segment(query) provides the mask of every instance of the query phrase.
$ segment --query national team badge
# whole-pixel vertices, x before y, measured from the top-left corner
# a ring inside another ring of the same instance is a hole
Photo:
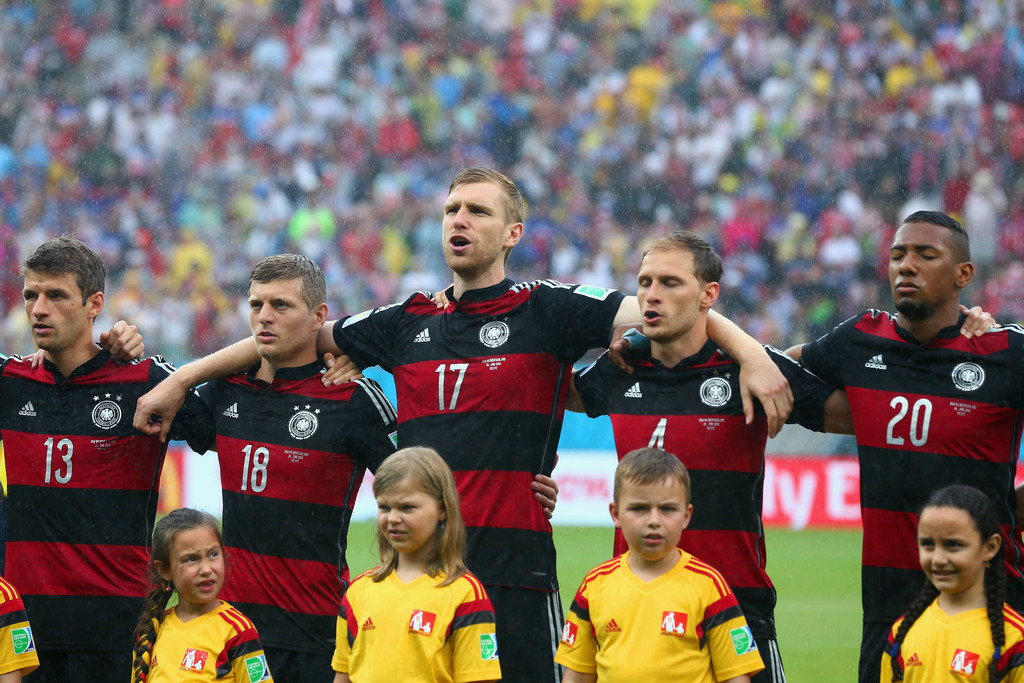
[[[36,649],[32,633],[31,626],[12,629],[11,633],[13,650],[14,654],[19,655],[35,651]]]
[[[950,670],[955,673],[971,678],[976,670],[980,657],[979,655],[962,649],[956,649],[950,666]]]
[[[110,429],[117,425],[123,415],[120,406],[115,402],[108,400],[103,400],[96,404],[92,411],[92,420],[97,427],[104,429]]]
[[[661,632],[665,634],[681,636],[685,635],[686,631],[688,616],[684,613],[669,611],[664,611],[661,626]]]
[[[490,661],[498,659],[498,646],[496,636],[494,633],[480,634],[480,652],[482,661]]]
[[[505,343],[509,337],[510,332],[507,324],[500,321],[492,321],[487,323],[481,328],[479,337],[482,344],[490,348],[495,348]]]
[[[700,396],[703,403],[711,407],[719,407],[725,405],[731,397],[731,387],[727,380],[720,377],[711,377],[702,383],[700,389]]]
[[[265,655],[248,656],[244,661],[245,668],[248,676],[249,683],[258,683],[262,681],[267,681],[271,678]]]
[[[730,636],[733,644],[734,650],[737,655],[743,655],[757,650],[756,643],[748,626],[741,626],[730,631]]]
[[[187,648],[180,666],[180,671],[199,672],[203,671],[206,662],[209,656],[208,652],[191,648]]]
[[[956,366],[952,373],[952,378],[957,388],[964,391],[973,391],[981,387],[985,379],[985,373],[983,368],[978,364],[971,362],[964,362]]]
[[[573,646],[577,637],[578,629],[577,625],[567,620],[563,627],[561,635],[561,642],[565,643],[566,645]]]
[[[293,415],[290,420],[288,426],[288,430],[292,437],[302,440],[310,437],[316,432],[318,425],[318,419],[313,413],[307,410],[301,410]]]
[[[410,631],[426,635],[430,635],[434,630],[436,619],[436,615],[422,610],[414,610],[410,619],[409,628]]]

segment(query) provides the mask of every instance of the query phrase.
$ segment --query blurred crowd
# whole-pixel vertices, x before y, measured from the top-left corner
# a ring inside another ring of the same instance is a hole
[[[523,243],[514,250],[508,268],[513,279],[553,278],[635,290],[635,272],[644,240],[678,227],[694,230],[717,246],[727,265],[720,309],[763,341],[782,346],[808,340],[866,306],[890,308],[885,265],[891,234],[904,215],[920,208],[940,209],[959,217],[970,232],[979,277],[967,295],[1006,322],[1024,320],[1024,3],[1011,0],[52,0],[8,0],[0,5],[0,198],[2,351],[25,352],[32,348],[20,300],[19,260],[37,244],[62,232],[75,232],[104,256],[110,270],[104,325],[122,317],[141,326],[149,349],[180,363],[247,334],[246,282],[252,263],[271,253],[296,250],[318,260],[328,279],[332,317],[404,298],[410,291],[442,289],[449,281],[440,248],[440,208],[452,177],[463,166],[487,164],[508,173],[523,189],[532,208]]]

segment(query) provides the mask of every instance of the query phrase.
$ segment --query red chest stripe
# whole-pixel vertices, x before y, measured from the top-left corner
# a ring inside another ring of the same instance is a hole
[[[956,398],[885,391],[846,386],[855,422],[858,445],[868,447],[933,453],[993,462],[1004,462],[1015,455],[1010,452],[1020,414],[1020,410],[977,402],[961,397]]]
[[[549,354],[531,354],[496,354],[492,356],[461,359],[456,361],[434,360],[407,364],[394,369],[400,423],[419,418],[456,412],[503,411],[514,411],[550,414],[553,404],[555,383],[561,363]],[[561,400],[568,388],[568,381],[562,383]],[[548,382],[535,378],[551,378]]]

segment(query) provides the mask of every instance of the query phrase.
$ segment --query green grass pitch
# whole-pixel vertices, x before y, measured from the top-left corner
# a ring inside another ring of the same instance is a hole
[[[860,531],[783,530],[767,529],[768,569],[779,591],[776,615],[779,642],[788,680],[792,683],[855,680],[861,628],[860,595]],[[567,608],[584,573],[610,555],[612,533],[610,528],[556,526],[554,536],[558,554],[558,566],[563,604]],[[377,557],[373,536],[374,523],[358,522],[351,525],[348,556],[353,576],[373,566]]]

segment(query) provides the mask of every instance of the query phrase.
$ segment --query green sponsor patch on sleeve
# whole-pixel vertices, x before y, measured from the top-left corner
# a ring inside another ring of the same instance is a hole
[[[737,655],[742,655],[758,650],[750,630],[748,626],[743,626],[732,630],[731,629],[730,634],[734,649]]]
[[[498,648],[496,635],[492,633],[480,635],[480,652],[482,661],[490,661],[498,659]]]
[[[250,683],[258,683],[262,681],[270,680],[270,675],[265,656],[261,654],[246,658],[245,665]]]
[[[612,290],[600,287],[588,285],[579,285],[574,291],[574,293],[601,301],[605,300],[611,292]]]
[[[32,636],[31,627],[24,627],[12,629],[11,634],[14,654],[19,655],[29,652],[35,651],[34,641]]]

